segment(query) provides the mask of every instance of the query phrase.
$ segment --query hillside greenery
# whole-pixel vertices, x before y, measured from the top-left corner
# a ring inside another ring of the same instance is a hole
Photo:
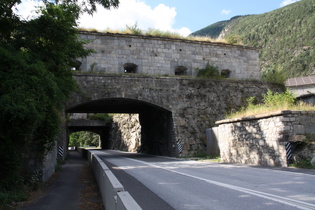
[[[267,77],[272,78],[274,74],[283,73],[284,77],[288,78],[311,74],[315,72],[315,0],[302,0],[300,1],[279,9],[266,13],[258,15],[239,16],[230,20],[222,30],[220,36],[225,37],[229,36],[229,35],[240,36],[244,45],[258,48],[260,52],[260,58],[263,78]],[[195,32],[194,35],[206,35],[210,36],[214,33],[209,30],[208,34]]]
[[[221,21],[210,25],[206,27],[191,34],[193,36],[208,36],[214,39],[218,37],[220,37],[219,36],[223,29],[227,26],[230,21],[228,20],[224,20],[226,21]]]
[[[213,38],[211,39],[215,39],[218,38],[223,30],[232,20],[237,18],[241,16],[234,16],[236,17],[232,17],[230,20],[226,20],[215,23],[208,26],[195,32],[190,35],[193,36],[207,36]]]

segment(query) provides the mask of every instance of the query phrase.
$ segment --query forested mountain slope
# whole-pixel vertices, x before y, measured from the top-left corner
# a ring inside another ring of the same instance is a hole
[[[315,72],[315,0],[301,0],[301,1],[273,11],[259,15],[238,16],[226,22],[225,27],[221,30],[220,37],[235,35],[240,36],[244,45],[259,48],[260,52],[261,66],[264,74],[276,71],[281,71],[285,74],[287,78],[296,76],[314,74]],[[213,32],[203,33],[206,28],[192,34],[194,35],[211,36]],[[204,31],[201,35],[200,31]]]
[[[206,27],[191,34],[191,35],[196,36],[208,36],[212,38],[217,38],[225,27],[226,26],[230,23],[230,20],[224,20],[226,21],[221,21],[210,25]]]

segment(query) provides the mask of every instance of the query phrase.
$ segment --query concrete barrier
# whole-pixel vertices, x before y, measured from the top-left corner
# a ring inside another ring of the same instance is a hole
[[[125,192],[118,192],[117,195],[118,195],[117,200],[117,209],[124,210],[129,210],[142,209],[139,206],[131,196],[128,192],[124,191]]]
[[[97,155],[97,151],[88,151],[88,159],[91,165],[93,171],[101,193],[103,202],[106,209],[115,210],[141,210],[141,208],[127,191],[124,191],[124,187],[122,185],[119,181],[109,169],[106,165]]]

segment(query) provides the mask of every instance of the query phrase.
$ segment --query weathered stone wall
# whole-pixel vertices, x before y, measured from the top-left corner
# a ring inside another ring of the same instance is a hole
[[[49,178],[55,171],[55,169],[57,161],[57,144],[53,147],[51,151],[44,155],[39,152],[40,151],[36,142],[32,142],[26,146],[21,154],[24,168],[25,169],[24,174],[25,177],[28,177],[33,179],[37,181],[41,181],[46,182]]]
[[[113,120],[110,132],[110,148],[116,150],[126,151],[131,152],[138,152],[141,146],[141,126],[139,120],[139,115],[137,114],[119,114],[113,116]]]
[[[61,126],[59,135],[56,139],[54,143],[55,144],[47,154],[41,154],[36,142],[31,142],[25,146],[24,150],[21,154],[23,162],[23,166],[25,167],[25,177],[29,176],[40,181],[46,182],[55,172],[55,170],[57,163],[57,159],[64,160],[66,156],[67,150],[66,146],[68,145],[65,126],[65,121],[63,121]],[[58,149],[63,147],[63,155],[58,155]]]
[[[43,170],[42,181],[45,182],[50,178],[52,174],[54,174],[57,162],[57,147],[54,147],[48,154],[47,153],[43,162]]]
[[[304,142],[309,153],[310,160],[315,151],[314,148],[315,139],[307,143],[307,136],[311,134],[315,134],[315,112],[285,111],[281,111],[270,114],[247,117],[241,119],[223,120],[215,123],[219,125],[218,132],[218,137],[222,162],[273,166],[280,166],[285,167],[288,165],[285,145],[289,142],[293,144],[296,142]],[[300,155],[298,151],[293,149],[294,156]]]
[[[203,69],[207,63],[214,66],[218,66],[220,70],[231,70],[230,78],[243,79],[253,79],[260,80],[260,76],[259,55],[257,50],[247,47],[207,42],[194,41],[156,37],[117,34],[103,33],[81,32],[80,37],[91,42],[86,45],[86,48],[92,49],[96,52],[89,56],[85,59],[81,60],[82,64],[79,68],[80,71],[91,71],[111,73],[124,73],[126,68],[123,66],[126,65],[134,69],[134,73],[157,75],[175,75],[176,70],[182,71],[184,67],[184,75],[196,76],[196,68]]]
[[[205,133],[206,129],[213,126],[215,121],[223,119],[226,113],[238,107],[243,106],[249,96],[260,96],[269,89],[275,90],[279,87],[264,83],[256,82],[244,82],[236,81],[192,79],[177,77],[159,77],[135,75],[117,75],[85,74],[76,74],[75,78],[79,86],[78,92],[73,94],[66,105],[66,111],[70,112],[81,105],[97,102],[102,103],[99,107],[105,107],[119,99],[119,106],[126,111],[129,106],[123,104],[132,101],[131,107],[136,108],[144,103],[152,107],[147,110],[138,110],[138,113],[143,116],[141,125],[148,126],[151,122],[151,126],[141,129],[148,130],[147,135],[155,131],[154,135],[148,136],[147,140],[150,140],[156,136],[163,135],[163,139],[158,139],[152,143],[152,150],[160,147],[160,154],[164,154],[165,149],[173,150],[167,154],[172,156],[185,155],[193,155],[194,153],[206,151],[205,144],[206,146]],[[167,127],[173,130],[164,133],[160,126],[159,130],[155,130],[155,118],[165,122],[164,117],[167,121]],[[122,110],[116,109],[118,106],[102,110],[111,113],[111,108],[115,108],[116,113],[123,113]],[[168,144],[160,141],[168,138]],[[160,110],[164,110],[163,113],[154,115]],[[161,144],[166,145],[161,148]],[[133,103],[140,103],[137,105]]]

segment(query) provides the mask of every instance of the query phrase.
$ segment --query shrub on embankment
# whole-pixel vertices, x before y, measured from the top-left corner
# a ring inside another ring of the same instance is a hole
[[[315,107],[296,100],[294,94],[287,89],[286,91],[281,93],[277,92],[273,92],[270,90],[265,94],[263,94],[263,103],[257,103],[257,101],[255,97],[251,97],[247,99],[247,104],[246,106],[241,108],[240,111],[232,113],[227,114],[226,118],[239,118],[252,115],[263,114],[276,111],[285,110],[292,110],[311,111],[315,111]]]

